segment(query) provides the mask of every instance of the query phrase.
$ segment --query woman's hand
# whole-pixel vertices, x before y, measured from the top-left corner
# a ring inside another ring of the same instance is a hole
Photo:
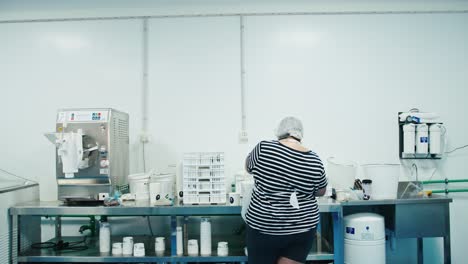
[[[319,189],[315,194],[316,198],[318,196],[324,196],[326,192],[326,187]]]

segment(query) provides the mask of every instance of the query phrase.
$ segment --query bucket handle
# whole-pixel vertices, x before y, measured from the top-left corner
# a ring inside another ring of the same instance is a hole
[[[339,163],[335,161],[333,161],[337,159],[337,158],[332,156],[328,158],[327,157],[327,162],[334,163],[332,164],[338,165],[350,167],[354,167],[358,168],[359,166],[359,164],[357,162],[349,160],[342,160],[349,163],[350,164],[347,164]]]

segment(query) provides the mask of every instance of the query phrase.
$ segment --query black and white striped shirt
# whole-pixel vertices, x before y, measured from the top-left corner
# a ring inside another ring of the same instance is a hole
[[[246,216],[247,223],[250,227],[258,230],[262,233],[274,235],[287,235],[305,232],[315,227],[320,219],[315,194],[320,189],[326,187],[327,181],[323,164],[317,154],[311,151],[303,152],[288,147],[277,141],[261,141],[247,157],[246,164],[248,172],[254,174],[255,186]],[[299,209],[294,208],[290,203],[290,197],[295,191],[299,205]]]

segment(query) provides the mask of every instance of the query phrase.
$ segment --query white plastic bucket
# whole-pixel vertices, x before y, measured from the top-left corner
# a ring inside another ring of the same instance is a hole
[[[152,174],[151,181],[149,185],[150,199],[150,203],[153,205],[173,205],[174,201],[174,182],[175,174]]]
[[[368,179],[372,180],[371,186],[372,192],[370,198],[374,200],[387,199],[397,199],[398,184],[400,175],[400,164],[367,164],[361,166],[363,172],[363,176],[361,180]]]
[[[137,200],[148,200],[149,198],[149,185],[150,173],[140,173],[136,174],[132,174],[128,176],[130,191],[134,196],[136,201]]]
[[[331,184],[333,188],[343,190],[348,190],[354,186],[356,176],[357,168],[357,163],[350,161],[344,160],[340,160],[334,157],[327,158],[327,166],[326,173]]]
[[[250,205],[250,203],[254,186],[254,180],[252,179],[247,179],[241,182],[242,187],[241,200],[242,201],[241,206],[242,206],[241,211],[241,215],[245,222],[246,220],[246,214]]]

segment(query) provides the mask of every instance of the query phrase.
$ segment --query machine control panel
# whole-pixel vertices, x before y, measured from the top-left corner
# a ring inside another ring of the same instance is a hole
[[[57,119],[57,123],[63,123],[68,122],[66,123],[77,122],[107,122],[109,117],[109,111],[100,111],[96,110],[96,111],[89,110],[83,111],[84,110],[80,111],[62,111],[58,113]]]
[[[100,162],[100,174],[109,174],[109,166],[110,164],[107,153],[108,154],[106,146],[102,146],[99,148]]]

